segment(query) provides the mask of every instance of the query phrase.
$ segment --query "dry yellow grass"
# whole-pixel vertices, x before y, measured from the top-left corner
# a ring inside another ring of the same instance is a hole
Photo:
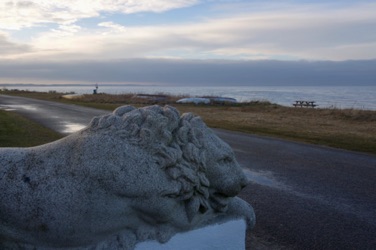
[[[293,108],[269,105],[255,107],[250,106],[236,107],[177,107],[184,112],[192,112],[202,117],[209,126],[257,134],[273,136],[289,139],[343,148],[352,150],[376,153],[376,111],[356,110]]]
[[[8,91],[3,94],[12,94],[35,98],[67,102],[98,108],[112,110],[121,105],[130,104],[137,106],[143,106],[157,103],[162,105],[167,104],[172,104],[182,112],[192,112],[202,117],[209,126],[215,128],[219,128],[261,135],[265,135],[323,145],[376,154],[376,111],[372,111],[351,109],[323,109],[284,107],[264,102],[257,102],[239,105],[183,105],[175,104],[175,101],[181,97],[169,96],[164,102],[158,102],[147,100],[143,98],[135,98],[135,94],[123,95],[87,95],[76,100],[68,100],[61,98],[61,94],[57,93],[50,93],[28,92],[19,91],[13,92]]]

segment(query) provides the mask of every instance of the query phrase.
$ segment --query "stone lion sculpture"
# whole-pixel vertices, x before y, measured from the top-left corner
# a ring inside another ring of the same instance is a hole
[[[111,114],[94,118],[88,127],[55,142],[31,148],[0,148],[0,249],[133,249],[137,243],[148,240],[167,241],[175,234],[234,218],[245,218],[249,228],[253,227],[255,219],[252,207],[240,198],[235,197],[248,182],[238,164],[230,147],[215,135],[200,118],[189,113],[181,115],[172,107],[151,106],[137,109],[130,106],[124,106],[117,109]]]

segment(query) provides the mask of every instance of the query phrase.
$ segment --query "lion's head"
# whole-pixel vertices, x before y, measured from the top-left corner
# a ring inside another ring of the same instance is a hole
[[[188,221],[192,221],[197,214],[204,214],[209,210],[213,212],[225,212],[228,205],[229,198],[237,195],[247,182],[246,178],[236,160],[232,149],[212,132],[200,118],[189,113],[180,116],[178,111],[174,108],[169,106],[161,107],[156,105],[138,109],[131,106],[124,106],[117,109],[111,114],[93,119],[87,131],[98,133],[113,137],[115,141],[122,140],[136,148],[142,150],[140,163],[135,162],[134,168],[143,168],[139,164],[145,164],[149,167],[157,169],[159,173],[154,178],[161,177],[160,182],[164,184],[165,190],[161,187],[153,187],[153,191],[158,190],[160,195],[166,200],[170,199],[185,206]],[[141,180],[138,185],[146,185],[154,183],[145,183]],[[155,165],[146,162],[147,158],[151,159]],[[125,196],[128,191],[124,190]]]

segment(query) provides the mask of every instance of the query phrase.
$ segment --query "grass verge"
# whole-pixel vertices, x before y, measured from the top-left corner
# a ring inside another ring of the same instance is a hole
[[[177,97],[173,96],[157,103],[162,105],[170,104],[179,109],[181,113],[187,112],[191,112],[202,117],[205,122],[211,127],[243,132],[248,133],[275,137],[351,150],[376,154],[376,111],[349,109],[335,109],[303,108],[285,107],[270,103],[257,101],[248,103],[233,105],[199,105],[177,104],[175,102]],[[96,95],[85,95],[76,99],[63,99],[59,93],[48,93],[17,91],[13,92],[7,91],[3,94],[9,94],[40,99],[70,103],[101,109],[112,110],[119,106],[127,104],[131,104],[138,107],[147,105],[154,104],[155,100],[140,98],[135,98],[135,94],[115,95],[102,94]]]
[[[376,112],[363,110],[345,110],[293,108],[271,105],[266,105],[262,107],[249,106],[239,107],[219,107],[201,108],[199,107],[187,108],[183,111],[192,111],[201,116],[210,127],[216,128],[220,128],[254,134],[276,137],[291,140],[334,147],[356,151],[365,152],[376,154]]]
[[[6,111],[0,110],[0,147],[28,147],[35,146],[43,144],[62,138],[62,135],[55,132],[38,124],[27,119],[15,113]]]

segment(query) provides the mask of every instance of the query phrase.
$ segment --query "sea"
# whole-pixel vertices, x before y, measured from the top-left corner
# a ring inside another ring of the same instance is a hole
[[[261,101],[267,101],[285,106],[290,106],[298,100],[307,101],[314,101],[318,108],[357,109],[366,110],[376,110],[376,86],[317,86],[313,87],[303,86],[266,86],[212,87],[204,87],[159,86],[115,85],[98,85],[97,93],[120,94],[130,93],[139,94],[167,94],[197,97],[210,95],[214,96],[235,98],[238,102]],[[73,92],[77,94],[93,94],[94,89],[96,89],[95,85],[26,85],[17,85],[15,84],[3,86],[0,83],[0,88],[50,92],[48,91],[67,92]]]

